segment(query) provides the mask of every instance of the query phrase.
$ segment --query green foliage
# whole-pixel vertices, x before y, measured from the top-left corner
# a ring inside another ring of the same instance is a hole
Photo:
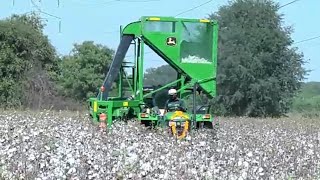
[[[113,57],[114,51],[104,46],[95,44],[91,41],[86,41],[81,44],[75,44],[72,51],[72,55],[62,57],[61,61],[60,66],[61,73],[59,77],[59,81],[60,91],[65,95],[73,98],[77,100],[84,101],[88,98],[96,95],[100,86],[101,86],[106,75]]]
[[[311,117],[315,117],[313,116],[319,117],[320,115],[319,111],[320,109],[320,82],[308,82],[303,85],[301,91],[294,100],[292,106],[292,112],[297,112],[303,115],[304,116]]]
[[[295,48],[290,48],[292,41],[290,37],[291,30],[281,26],[282,16],[277,13],[278,7],[272,1],[244,0],[238,0],[233,3],[226,6],[221,7],[217,14],[211,14],[209,18],[218,20],[220,28],[219,35],[218,74],[217,80],[218,96],[213,102],[222,115],[253,116],[280,116],[288,111],[295,93],[300,89],[301,83],[306,72],[302,67],[304,63],[302,54],[297,53]]]
[[[35,93],[30,91],[30,86],[29,82],[33,80],[35,76],[39,75],[42,70],[43,72],[51,78],[54,78],[57,72],[57,64],[55,60],[55,50],[46,36],[42,33],[42,28],[45,26],[41,22],[39,17],[34,14],[29,15],[13,15],[6,19],[0,21],[0,98],[1,106],[7,106],[5,107],[25,105],[31,100],[25,97]]]
[[[320,82],[308,82],[303,84],[301,89],[298,95],[298,99],[299,97],[304,98],[310,98],[320,95]]]
[[[170,66],[168,65],[164,65],[156,68],[151,68],[147,69],[145,74],[144,77],[144,84],[147,85],[153,85],[155,86],[164,85],[173,81],[176,80],[177,76],[177,75],[176,71]]]

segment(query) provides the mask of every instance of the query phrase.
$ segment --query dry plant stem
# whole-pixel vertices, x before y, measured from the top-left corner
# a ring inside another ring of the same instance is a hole
[[[188,140],[177,141],[164,130],[148,129],[133,121],[115,123],[112,131],[99,131],[99,127],[93,125],[90,121],[87,114],[72,112],[21,112],[7,111],[0,114],[0,179],[123,179],[237,179],[315,179],[319,178],[320,160],[319,143],[320,139],[319,130],[320,125],[319,120],[292,118],[275,119],[231,118],[219,118],[219,128],[213,131],[203,130],[191,132],[192,138]]]

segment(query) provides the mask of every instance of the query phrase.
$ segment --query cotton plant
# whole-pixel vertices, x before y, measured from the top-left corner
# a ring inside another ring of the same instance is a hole
[[[86,114],[65,112],[52,112],[46,111],[37,113],[31,112],[7,112],[0,114],[0,177],[6,179],[84,179],[287,179],[291,178],[300,179],[317,179],[320,167],[319,134],[319,125],[316,123],[309,125],[302,119],[276,119],[228,118],[219,118],[220,124],[218,129],[193,131],[187,139],[177,140],[171,136],[168,132],[155,129],[149,129],[133,120],[126,123],[116,121],[111,130],[100,131],[98,127],[94,125]]]

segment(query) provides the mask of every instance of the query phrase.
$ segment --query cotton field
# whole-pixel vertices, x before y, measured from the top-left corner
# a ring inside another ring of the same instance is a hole
[[[171,137],[165,129],[148,129],[133,121],[126,123],[119,122],[115,123],[112,131],[102,131],[90,122],[87,114],[72,112],[7,112],[0,113],[0,179],[93,179],[243,179],[315,179],[320,178],[320,150],[319,143],[320,137],[319,130],[320,124],[317,119],[288,118],[278,119],[224,118],[219,118],[219,126],[213,130],[194,131],[187,140],[179,141]]]

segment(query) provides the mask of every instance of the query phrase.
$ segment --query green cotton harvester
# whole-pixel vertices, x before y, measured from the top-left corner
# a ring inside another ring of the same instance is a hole
[[[205,19],[192,19],[168,17],[141,17],[140,21],[133,22],[121,29],[121,40],[105,79],[101,87],[97,96],[89,99],[90,115],[95,123],[105,123],[110,129],[114,120],[125,120],[134,118],[142,123],[155,125],[170,128],[173,135],[181,139],[185,137],[192,129],[202,127],[207,124],[213,128],[214,115],[210,113],[210,104],[197,104],[196,99],[198,95],[206,95],[209,99],[216,96],[217,47],[218,41],[218,22]],[[144,75],[143,71],[145,48],[145,44],[171,66],[177,72],[177,76],[176,80],[160,87],[144,86]],[[178,97],[188,102],[187,99],[192,99],[188,104],[193,106],[185,111],[178,110],[170,112],[163,112],[154,101],[155,95],[161,91],[168,90],[175,87]],[[130,46],[134,44],[134,62],[130,65],[124,60]],[[112,92],[116,92],[117,95],[110,96]]]

